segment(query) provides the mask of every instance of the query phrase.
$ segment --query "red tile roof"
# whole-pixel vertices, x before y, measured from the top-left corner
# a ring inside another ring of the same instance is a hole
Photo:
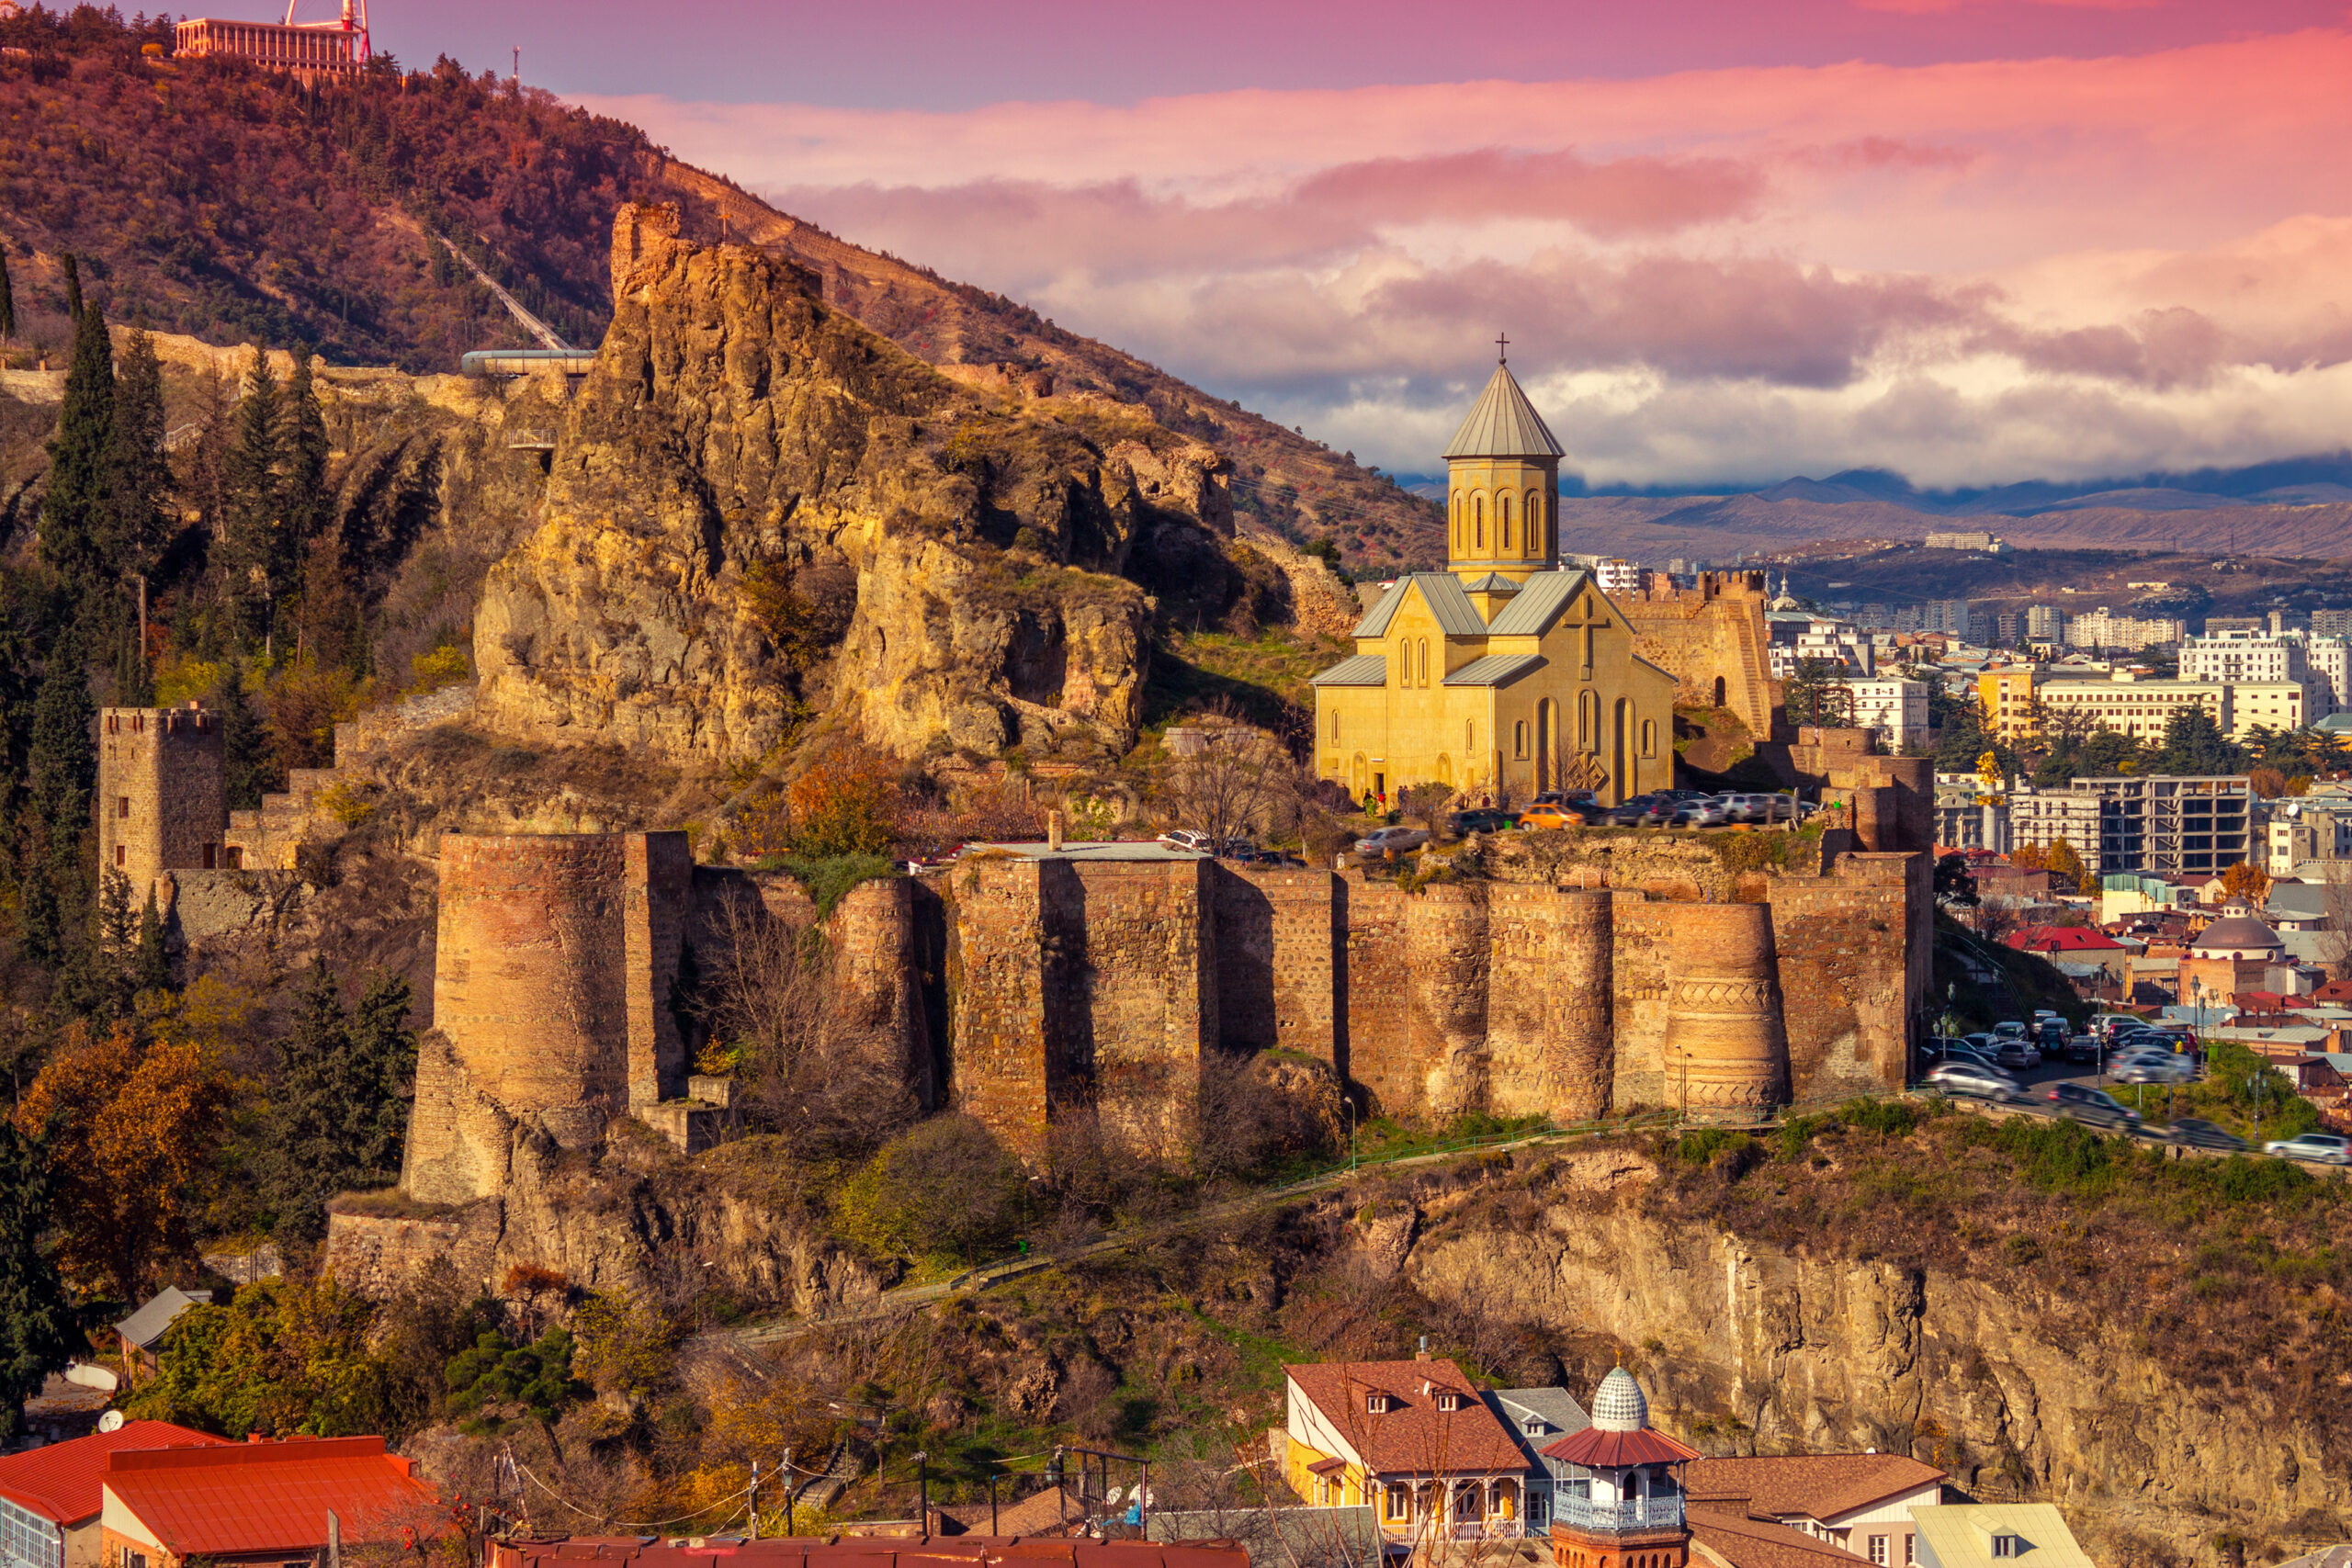
[[[1545,1447],[1540,1451],[1548,1457],[1587,1466],[1622,1466],[1655,1463],[1676,1463],[1700,1459],[1699,1451],[1649,1427],[1629,1432],[1605,1430],[1590,1426]]]
[[[385,1453],[381,1437],[363,1437],[114,1452],[107,1456],[102,1484],[176,1557],[317,1550],[326,1540],[326,1511],[337,1513],[346,1542],[393,1539],[403,1525],[423,1524],[435,1495],[410,1474],[410,1461]]]
[[[1776,1523],[1749,1519],[1735,1514],[1693,1506],[1685,1516],[1692,1534],[1701,1544],[1733,1568],[1849,1568],[1861,1560],[1859,1554]]]
[[[1901,1494],[1943,1482],[1947,1473],[1904,1455],[1844,1453],[1758,1457],[1717,1457],[1702,1459],[1682,1472],[1685,1493],[1695,1506],[1712,1503],[1740,1506],[1748,1513],[1776,1518],[1802,1515],[1825,1522]]]
[[[2122,945],[2097,928],[2051,925],[2030,925],[2009,934],[2007,943],[2015,949],[2037,953],[2057,952],[2117,951]]]
[[[1452,1361],[1435,1359],[1425,1360],[1339,1362],[1285,1366],[1286,1375],[1350,1442],[1363,1463],[1376,1473],[1458,1474],[1526,1471],[1529,1462],[1510,1432],[1480,1398],[1478,1391]],[[1384,1414],[1367,1412],[1367,1394],[1387,1393],[1389,1406]],[[1459,1396],[1459,1408],[1448,1413],[1438,1408],[1438,1396],[1449,1391]]]
[[[121,1450],[163,1449],[176,1445],[221,1446],[224,1439],[168,1423],[156,1421],[133,1421],[110,1433],[98,1433],[0,1458],[0,1496],[57,1524],[72,1525],[96,1517],[101,1509],[101,1475],[109,1454]]]

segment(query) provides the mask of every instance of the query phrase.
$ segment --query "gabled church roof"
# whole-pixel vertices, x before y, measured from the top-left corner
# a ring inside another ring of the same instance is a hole
[[[1496,636],[1543,636],[1589,579],[1589,573],[1582,569],[1555,570],[1532,573],[1514,600],[1498,614],[1488,632]]]
[[[1510,457],[1559,457],[1566,454],[1506,366],[1500,364],[1442,455],[1447,458]]]
[[[1489,629],[1469,599],[1459,579],[1449,572],[1413,573],[1398,578],[1382,599],[1355,627],[1352,636],[1360,638],[1383,637],[1414,585],[1419,585],[1422,594],[1441,629],[1450,637],[1477,637],[1486,635]]]
[[[1547,661],[1539,654],[1489,654],[1471,661],[1445,676],[1442,683],[1447,686],[1504,686],[1528,673],[1544,667]]]
[[[1378,686],[1386,684],[1386,661],[1385,656],[1377,654],[1357,654],[1312,677],[1310,684],[1317,686]]]

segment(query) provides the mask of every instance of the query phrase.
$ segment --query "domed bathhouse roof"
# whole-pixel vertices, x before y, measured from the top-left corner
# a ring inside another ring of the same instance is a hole
[[[2196,937],[2191,945],[2193,952],[2233,951],[2243,953],[2258,951],[2278,952],[2284,946],[2277,932],[2263,921],[2249,915],[2233,915],[2215,921]]]
[[[1649,1417],[1646,1399],[1634,1378],[1621,1366],[1610,1371],[1597,1389],[1592,1400],[1590,1426],[1601,1431],[1630,1432],[1648,1428]]]

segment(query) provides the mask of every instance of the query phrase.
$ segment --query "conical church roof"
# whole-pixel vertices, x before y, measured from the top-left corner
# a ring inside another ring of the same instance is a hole
[[[1442,455],[1447,458],[1512,457],[1559,457],[1566,454],[1504,363],[1500,364]]]

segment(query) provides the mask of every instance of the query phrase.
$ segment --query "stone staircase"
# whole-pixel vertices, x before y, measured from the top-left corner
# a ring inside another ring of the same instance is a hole
[[[313,840],[339,835],[341,824],[322,824],[318,798],[339,776],[334,768],[289,770],[288,791],[266,795],[260,808],[232,810],[224,838],[232,868],[250,870],[295,870],[301,847]]]

